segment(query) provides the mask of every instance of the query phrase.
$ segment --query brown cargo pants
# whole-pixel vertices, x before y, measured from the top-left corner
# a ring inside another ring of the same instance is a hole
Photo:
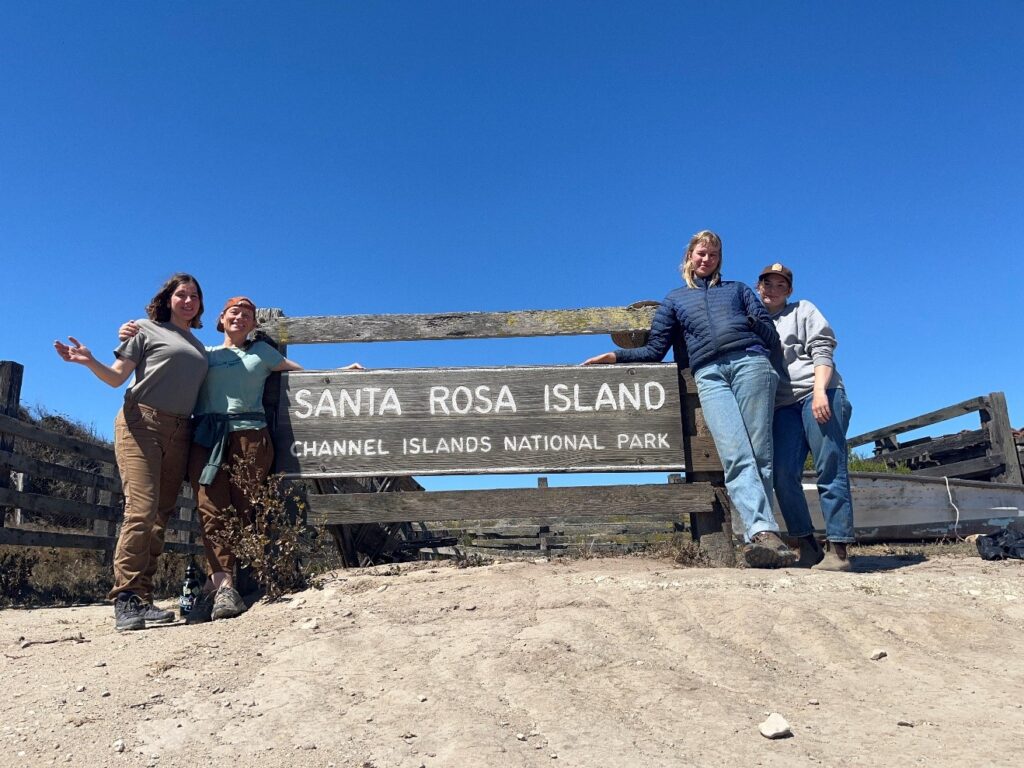
[[[252,463],[250,473],[255,481],[262,482],[268,475],[273,462],[274,454],[273,446],[267,428],[252,430],[231,431],[224,462],[212,484],[208,486],[199,485],[198,480],[212,450],[193,442],[189,456],[189,475],[191,479],[203,532],[203,540],[210,574],[224,572],[234,576],[236,558],[230,548],[213,540],[213,535],[222,529],[227,515],[236,514],[247,520],[252,505],[244,490],[231,481],[231,467],[244,459],[250,459]],[[229,507],[235,508],[233,514]]]
[[[185,474],[191,431],[190,417],[173,415],[142,404],[126,400],[115,420],[115,454],[121,478],[125,500],[124,517],[114,556],[114,586],[108,597],[113,598],[121,592],[132,591],[148,603],[152,601],[153,578],[163,546],[167,521],[174,510]]]

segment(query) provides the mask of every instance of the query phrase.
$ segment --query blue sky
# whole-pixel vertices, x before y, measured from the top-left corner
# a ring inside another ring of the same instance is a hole
[[[122,395],[53,354],[51,340],[73,334],[109,361],[117,324],[136,316],[169,273],[184,269],[201,277],[211,321],[224,298],[241,293],[295,315],[611,306],[662,296],[679,283],[677,266],[690,233],[709,227],[723,235],[725,277],[753,282],[762,266],[779,259],[795,270],[795,297],[812,299],[833,323],[840,341],[836,359],[854,405],[853,434],[990,391],[1005,390],[1015,426],[1024,424],[1024,375],[1019,334],[1024,232],[1024,5],[1020,2],[546,2],[0,3],[0,258],[6,278],[1,356],[26,365],[22,403],[72,415],[108,435]],[[570,339],[292,347],[289,354],[307,367],[335,367],[357,359],[369,367],[573,363],[611,347],[604,337]],[[210,321],[199,338],[219,341]]]

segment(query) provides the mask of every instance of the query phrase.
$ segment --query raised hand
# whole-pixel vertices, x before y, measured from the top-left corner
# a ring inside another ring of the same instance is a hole
[[[65,344],[58,340],[53,341],[53,345],[58,355],[65,361],[87,365],[95,360],[91,351],[79,342],[76,338],[69,336],[70,345]]]

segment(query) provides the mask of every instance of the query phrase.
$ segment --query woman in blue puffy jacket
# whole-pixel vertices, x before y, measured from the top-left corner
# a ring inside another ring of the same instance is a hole
[[[727,491],[745,526],[745,557],[750,567],[786,567],[795,563],[798,555],[783,543],[772,510],[772,418],[778,377],[769,360],[771,350],[780,344],[778,334],[760,299],[744,283],[721,280],[722,244],[720,237],[708,229],[693,235],[680,268],[686,285],[670,292],[656,311],[646,346],[634,349],[620,349],[588,359],[583,364],[660,362],[672,347],[678,369],[691,368],[705,417],[722,461]]]

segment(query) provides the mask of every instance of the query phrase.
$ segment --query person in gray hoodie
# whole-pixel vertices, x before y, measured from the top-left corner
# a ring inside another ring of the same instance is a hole
[[[850,571],[848,544],[854,541],[853,508],[848,473],[846,435],[852,411],[842,379],[834,364],[833,355],[837,342],[833,329],[815,305],[805,300],[789,301],[793,288],[793,275],[790,269],[777,262],[763,268],[756,287],[780,337],[780,347],[773,350],[772,359],[780,378],[776,393],[773,426],[774,459],[773,472],[774,490],[790,536],[798,539],[800,555],[797,565],[827,570]],[[808,453],[812,454],[821,508],[826,526],[826,552],[815,538],[808,508],[802,489],[802,472]]]

